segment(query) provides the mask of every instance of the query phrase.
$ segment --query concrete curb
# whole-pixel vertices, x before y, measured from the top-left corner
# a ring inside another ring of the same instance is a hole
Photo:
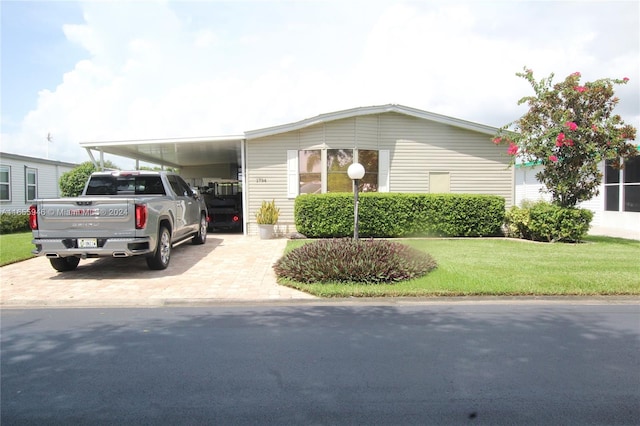
[[[484,297],[439,297],[427,298],[423,297],[415,298],[352,298],[298,299],[201,299],[174,299],[102,300],[13,300],[0,304],[0,308],[6,309],[78,308],[144,308],[242,306],[397,306],[418,305],[422,306],[437,305],[541,305],[636,305],[640,307],[640,296],[554,296],[508,297],[486,296]]]

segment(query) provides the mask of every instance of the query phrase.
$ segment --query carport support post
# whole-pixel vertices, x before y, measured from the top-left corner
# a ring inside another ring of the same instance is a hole
[[[358,240],[359,235],[358,224],[358,205],[359,207],[358,190],[359,180],[364,176],[365,172],[364,168],[361,164],[357,163],[352,163],[349,167],[347,171],[349,177],[353,180],[354,196],[354,240]]]

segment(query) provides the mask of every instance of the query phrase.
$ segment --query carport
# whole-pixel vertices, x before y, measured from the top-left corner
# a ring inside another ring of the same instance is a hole
[[[243,233],[247,233],[247,195],[245,178],[246,156],[246,141],[244,135],[183,138],[89,142],[80,142],[81,147],[85,148],[92,162],[98,166],[104,165],[104,154],[115,155],[135,160],[138,169],[141,161],[165,167],[178,168],[182,177],[194,187],[206,186],[211,181],[229,179],[239,179],[242,183],[242,209]]]

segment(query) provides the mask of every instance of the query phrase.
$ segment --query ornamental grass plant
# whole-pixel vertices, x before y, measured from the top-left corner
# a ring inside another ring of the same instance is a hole
[[[274,266],[274,270],[279,277],[306,283],[314,283],[337,282],[370,284],[381,283],[393,283],[422,276],[436,268],[437,263],[429,254],[400,243],[386,240],[357,240],[345,238],[335,239],[319,240],[306,244],[291,251],[278,260]]]
[[[260,209],[256,213],[256,220],[257,224],[264,225],[275,225],[279,218],[280,208],[276,207],[275,200],[273,200],[270,202],[263,200]]]

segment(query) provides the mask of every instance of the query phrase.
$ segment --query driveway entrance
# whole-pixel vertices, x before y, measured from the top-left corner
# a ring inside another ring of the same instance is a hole
[[[60,274],[54,270],[47,259],[39,257],[0,268],[0,306],[160,306],[173,303],[205,303],[213,301],[232,301],[309,299],[313,296],[277,284],[275,274],[271,266],[282,254],[286,243],[284,239],[263,240],[239,234],[209,234],[205,246],[193,246],[187,243],[174,247],[170,265],[166,270],[156,271],[149,270],[144,259],[140,257],[122,258],[105,258],[82,260],[75,271]]]

